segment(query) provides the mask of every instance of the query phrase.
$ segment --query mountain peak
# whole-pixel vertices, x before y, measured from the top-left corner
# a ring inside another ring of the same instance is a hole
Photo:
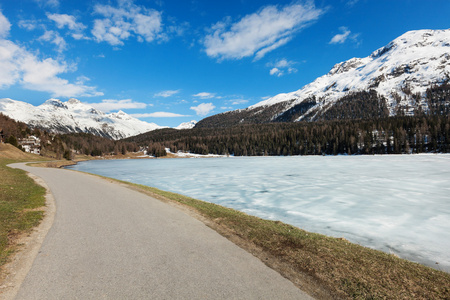
[[[74,104],[79,104],[82,102],[80,101],[79,100],[74,98],[70,98],[67,102],[69,104],[76,105]]]
[[[157,129],[163,128],[153,123],[148,123],[134,118],[121,111],[108,115],[76,99],[73,98],[64,103],[58,99],[50,99],[38,106],[34,106],[24,102],[8,99],[0,99],[0,111],[14,119],[25,123],[32,127],[40,128],[57,133],[84,132],[114,139],[120,139]]]
[[[353,58],[337,64],[326,74],[320,77],[296,91],[288,93],[282,93],[253,105],[246,109],[210,117],[199,122],[198,126],[205,124],[218,124],[263,122],[286,121],[315,120],[342,99],[354,99],[356,94],[373,102],[376,97],[386,109],[389,116],[395,116],[399,112],[409,115],[413,115],[415,110],[428,111],[428,107],[425,91],[434,84],[441,84],[449,79],[450,69],[450,29],[444,30],[419,30],[407,32],[363,58]],[[220,118],[230,118],[234,121],[221,122]]]
[[[66,105],[61,101],[58,99],[51,98],[44,102],[42,105],[47,106],[52,106],[57,108],[61,108],[68,109],[67,105]]]

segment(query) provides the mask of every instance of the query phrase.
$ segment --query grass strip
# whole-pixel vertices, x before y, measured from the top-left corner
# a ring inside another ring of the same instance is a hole
[[[315,297],[325,299],[450,299],[450,274],[416,263],[411,262],[383,252],[351,243],[344,239],[331,237],[306,231],[279,221],[271,221],[248,215],[239,211],[177,194],[142,185],[129,183],[117,180],[158,199],[183,205],[201,215],[207,225],[218,231],[233,241],[233,237],[237,237],[240,241],[239,245],[261,259],[303,289],[301,282],[307,278],[313,285],[310,291]],[[323,294],[314,290],[319,286],[327,291]]]
[[[7,261],[10,254],[15,251],[14,241],[21,233],[26,232],[39,224],[44,215],[43,211],[38,209],[45,205],[45,196],[46,190],[34,182],[34,180],[27,176],[25,171],[17,169],[10,168],[5,165],[19,161],[17,160],[0,158],[0,266],[3,266]]]

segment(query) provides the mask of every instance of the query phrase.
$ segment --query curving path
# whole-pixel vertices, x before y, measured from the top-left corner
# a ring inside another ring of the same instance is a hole
[[[23,169],[42,178],[48,185],[55,199],[57,208],[54,222],[43,243],[30,271],[19,289],[16,299],[312,299],[276,272],[266,266],[262,262],[192,217],[169,205],[115,183],[91,175],[60,169],[27,167],[23,164],[15,164],[10,166]]]

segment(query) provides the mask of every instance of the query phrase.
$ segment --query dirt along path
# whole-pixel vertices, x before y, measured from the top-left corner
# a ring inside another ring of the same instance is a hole
[[[56,203],[56,212],[54,221],[31,267],[17,294],[16,299],[312,299],[289,281],[248,253],[197,220],[178,209],[148,196],[101,178],[69,170],[29,167],[22,164],[15,164],[11,166],[23,169],[43,179],[50,189]]]

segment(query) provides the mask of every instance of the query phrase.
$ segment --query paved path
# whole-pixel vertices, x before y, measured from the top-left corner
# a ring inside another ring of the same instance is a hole
[[[27,167],[21,163],[14,165],[42,178],[48,185],[55,199],[57,208],[54,222],[34,262],[15,299],[311,299],[287,280],[255,258],[197,220],[169,205],[115,183],[94,176],[67,170]]]

